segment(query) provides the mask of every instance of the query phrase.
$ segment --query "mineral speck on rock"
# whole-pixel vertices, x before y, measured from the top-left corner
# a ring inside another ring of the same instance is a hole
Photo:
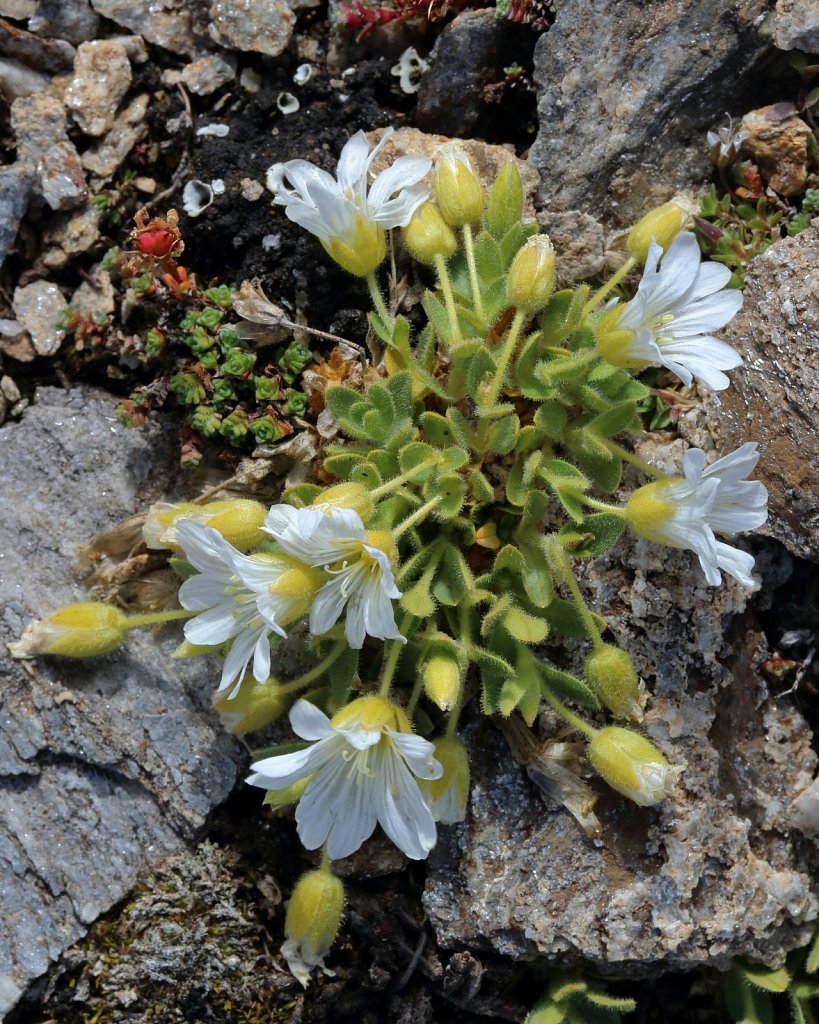
[[[88,135],[100,136],[114,126],[118,106],[128,90],[131,82],[131,69],[126,49],[122,44],[106,40],[85,42],[79,47],[74,65],[74,76],[65,94],[65,104],[82,130]]]
[[[295,16],[286,0],[213,0],[210,10],[211,21],[209,31],[214,40],[222,45],[244,51],[260,52],[272,56],[280,54],[287,45],[295,25]]]
[[[41,280],[15,289],[12,305],[17,320],[28,331],[37,354],[43,356],[54,355],[58,350],[66,333],[56,326],[60,316],[65,310],[67,305],[63,296],[56,284]]]

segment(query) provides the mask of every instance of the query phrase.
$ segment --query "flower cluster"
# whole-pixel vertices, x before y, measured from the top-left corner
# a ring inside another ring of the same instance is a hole
[[[148,546],[171,551],[182,579],[175,617],[187,617],[179,656],[217,651],[225,659],[214,704],[227,727],[239,733],[261,728],[288,708],[295,741],[257,753],[249,780],[275,808],[294,804],[298,835],[307,850],[322,850],[322,865],[299,881],[288,913],[283,954],[301,981],[321,965],[340,927],[345,895],[330,862],[354,854],[378,827],[411,859],[424,859],[436,842],[436,826],[465,820],[470,776],[469,756],[456,730],[466,704],[533,726],[543,699],[585,742],[575,745],[601,780],[637,805],[654,806],[673,794],[684,767],[631,727],[607,720],[642,722],[648,693],[628,652],[603,639],[607,624],[586,603],[573,563],[609,552],[627,527],[651,542],[695,552],[710,586],[725,572],[752,587],[754,558],[725,540],[766,522],[767,493],[762,483],[746,479],[759,461],[754,442],[708,464],[705,451],[689,449],[679,477],[667,478],[617,439],[642,427],[638,409],[650,392],[638,375],[648,365],[664,366],[686,383],[724,389],[740,355],[713,335],[741,308],[725,267],[702,261],[683,206],[670,202],[637,223],[628,238],[629,259],[600,289],[558,290],[557,254],[549,238],[525,221],[522,182],[513,161],[501,169],[487,194],[464,149],[451,143],[429,158],[402,156],[370,182],[372,166],[390,131],[372,151],[360,132],[343,149],[335,177],[301,159],[271,167],[267,184],[290,219],[310,231],[341,266],[367,281],[374,302],[369,324],[384,354],[363,386],[328,385],[321,396],[339,431],[321,450],[315,478],[288,489],[271,509],[249,499],[156,506],[144,526]],[[79,605],[30,628],[16,653],[106,654],[121,644],[132,627],[157,621],[157,615],[131,618]],[[409,321],[388,308],[374,275],[387,253],[387,229],[400,227],[402,245],[435,285],[422,292],[426,325],[416,336]],[[594,791],[563,765],[553,791],[585,829],[593,822]],[[236,307],[257,330],[280,330],[284,315],[256,289],[245,289]],[[586,643],[578,676],[550,663],[539,644],[563,635]],[[276,647],[288,636],[308,663],[302,675],[283,681]],[[641,263],[642,278],[629,300],[607,301],[612,291]],[[625,461],[655,479],[621,496]],[[420,181],[432,169],[429,190]]]

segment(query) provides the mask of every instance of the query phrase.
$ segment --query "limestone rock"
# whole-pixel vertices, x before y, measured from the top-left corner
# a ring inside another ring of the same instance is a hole
[[[16,99],[11,106],[11,125],[17,141],[18,159],[28,162],[33,166],[47,153],[56,142],[69,141],[66,132],[66,117],[63,105],[55,96],[44,92]]]
[[[185,66],[181,71],[169,70],[163,76],[163,81],[172,86],[178,82],[183,82],[189,91],[197,95],[209,95],[235,78],[236,72],[235,62],[231,62],[218,54],[208,54]]]
[[[752,88],[758,62],[767,49],[758,29],[760,9],[757,0],[655,0],[637,4],[613,4],[605,0],[567,0],[559,5],[553,26],[539,37],[535,50],[535,80],[539,88],[539,133],[527,159],[542,174],[538,203],[549,215],[578,209],[610,226],[628,226],[651,207],[665,201],[678,190],[703,181],[712,173],[704,137],[725,105],[725,82],[730,80],[732,100],[742,110],[742,97]]]
[[[87,135],[98,136],[102,135],[114,126],[118,106],[128,90],[131,82],[131,68],[126,49],[122,44],[108,40],[99,40],[84,43],[79,47],[74,65],[74,76],[65,94],[65,104],[79,126]]]
[[[72,309],[82,316],[92,320],[100,317],[105,318],[115,311],[115,293],[110,274],[100,264],[93,268],[90,280],[84,281],[76,290],[71,299],[70,305]]]
[[[58,285],[40,279],[26,286],[15,288],[12,304],[15,315],[19,323],[28,331],[37,354],[43,356],[49,356],[57,353],[66,333],[56,325],[67,305]]]
[[[175,633],[133,636],[124,652],[85,662],[42,658],[27,665],[9,660],[4,643],[17,638],[29,617],[46,615],[64,603],[84,599],[85,591],[70,580],[78,544],[161,496],[177,466],[173,434],[157,423],[135,431],[120,427],[113,413],[113,398],[90,387],[65,391],[42,388],[20,423],[5,424],[0,432],[0,549],[4,556],[0,584],[0,673],[4,679],[0,723],[0,867],[5,892],[0,911],[0,1015],[13,1005],[24,987],[85,932],[88,924],[127,894],[139,873],[182,848],[197,834],[211,808],[226,797],[235,782],[239,750],[208,709],[212,680],[201,662],[169,660],[178,639]]]
[[[473,724],[467,731],[475,775],[467,820],[442,832],[431,857],[425,904],[439,939],[445,946],[487,948],[524,961],[544,954],[567,964],[590,961],[605,971],[637,976],[663,968],[687,969],[703,963],[724,970],[736,954],[780,964],[788,950],[809,941],[819,906],[815,886],[818,850],[795,832],[799,826],[789,801],[811,784],[817,760],[807,722],[789,702],[770,697],[757,667],[766,654],[765,640],[751,612],[743,612],[747,596],[742,587],[728,580],[719,589],[707,588],[693,557],[627,538],[621,548],[586,567],[584,583],[591,605],[605,614],[618,640],[631,652],[651,691],[644,729],[672,764],[688,763],[670,798],[655,808],[639,809],[592,778],[588,781],[601,796],[594,810],[604,826],[599,840],[586,837],[569,813],[545,802],[490,723]],[[539,722],[543,740],[554,738],[561,728],[550,712]],[[782,570],[772,563],[771,585],[782,582]]]
[[[776,104],[747,113],[742,119],[738,131],[742,138],[742,154],[750,157],[759,164],[765,179],[773,190],[785,196],[797,196],[804,192],[808,174],[808,148],[814,137],[807,123],[797,116],[795,107],[790,104]]]
[[[18,161],[16,163],[0,169],[0,266],[3,263],[16,238],[20,222],[27,209],[31,190],[34,182],[33,170],[26,162]]]
[[[88,251],[100,236],[101,211],[89,205],[74,214],[68,213],[57,216],[44,234],[44,242],[49,245],[41,257],[43,265],[51,269],[63,268],[72,256]]]
[[[47,90],[51,81],[48,75],[35,71],[18,61],[6,58],[0,58],[0,92],[10,101],[20,97]]]
[[[0,51],[6,56],[20,61],[30,68],[47,73],[59,73],[71,67],[76,51],[71,44],[61,39],[48,39],[16,27],[0,19]]]
[[[145,122],[149,99],[148,94],[140,94],[127,104],[119,114],[116,126],[101,139],[82,154],[82,166],[95,176],[94,186],[102,185],[111,178],[127,157],[133,147],[143,136],[147,130]]]
[[[211,21],[209,27],[212,38],[221,45],[243,51],[259,52],[272,56],[280,54],[287,46],[295,24],[295,16],[286,0],[213,0],[210,10]]]
[[[188,0],[92,0],[92,6],[97,13],[142,36],[145,40],[175,53],[193,54],[192,16]]]
[[[52,209],[57,211],[73,209],[84,204],[88,198],[88,189],[79,156],[73,144],[67,141],[62,141],[54,144],[38,163],[37,168],[40,186],[45,200]]]
[[[55,37],[66,40],[75,45],[92,40],[96,37],[100,17],[92,11],[87,0],[39,0],[34,14],[29,21],[29,30],[45,37]]]
[[[801,557],[819,561],[819,220],[802,233],[776,243],[751,263],[746,279],[744,307],[721,334],[742,355],[745,365],[731,372],[731,388],[704,398],[708,426],[720,451],[728,452],[748,440],[759,440],[762,454],[757,475],[768,487],[770,518],[765,530]]]
[[[22,20],[31,16],[35,11],[37,0],[0,0],[0,16],[12,18],[18,20]]]
[[[776,46],[784,50],[798,49],[808,53],[819,53],[819,9],[813,0],[778,0],[773,22],[773,33]]]

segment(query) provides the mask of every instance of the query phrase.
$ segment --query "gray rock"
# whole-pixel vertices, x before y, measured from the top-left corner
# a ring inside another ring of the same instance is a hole
[[[9,100],[39,92],[43,92],[49,87],[51,80],[49,76],[31,69],[18,61],[0,57],[0,92]]]
[[[39,0],[34,14],[29,21],[29,30],[45,37],[56,37],[77,45],[95,38],[99,23],[99,16],[92,11],[87,0]]]
[[[49,73],[59,73],[71,67],[76,51],[71,44],[61,39],[45,39],[35,34],[13,26],[6,22],[0,21],[0,51],[7,57],[18,60],[36,70]]]
[[[174,85],[180,82],[184,83],[188,90],[196,95],[209,95],[229,82],[233,81],[236,75],[235,62],[224,58],[218,54],[208,54],[185,66],[181,71],[169,70],[163,75],[163,79],[167,84]]]
[[[57,327],[58,320],[67,307],[64,297],[57,285],[43,280],[38,280],[28,285],[15,288],[12,305],[16,319],[28,332],[38,355],[49,356],[57,352],[65,336],[65,332]]]
[[[73,294],[70,304],[71,308],[82,316],[92,320],[100,318],[105,318],[115,311],[115,293],[110,274],[99,264],[92,269],[90,280],[83,281]]]
[[[735,955],[780,964],[787,951],[810,940],[819,906],[816,888],[817,848],[796,832],[800,822],[790,800],[811,785],[817,761],[809,726],[790,700],[771,698],[756,667],[766,655],[765,641],[740,585],[728,580],[718,589],[707,588],[691,556],[627,539],[621,549],[587,567],[584,584],[593,607],[604,610],[618,641],[629,649],[652,691],[644,725],[646,733],[672,763],[688,765],[669,799],[656,808],[638,809],[594,779],[589,782],[601,796],[595,809],[604,827],[599,840],[589,839],[566,811],[544,802],[491,724],[472,725],[467,731],[475,777],[465,824],[444,830],[430,861],[425,903],[439,940],[446,946],[487,948],[526,961],[544,955],[570,965],[590,961],[604,971],[637,976],[667,968],[684,969],[704,964],[724,970]],[[542,739],[555,738],[561,728],[549,712],[539,722]],[[780,585],[788,569],[769,559],[768,585]]]
[[[819,8],[813,0],[778,0],[773,21],[773,34],[776,47],[785,50],[797,49],[810,53],[819,53]]]
[[[65,105],[83,132],[93,136],[103,135],[114,126],[117,110],[131,83],[131,69],[126,48],[121,44],[106,39],[80,44],[74,64],[74,76],[66,91],[64,99]]]
[[[37,0],[0,0],[0,16],[21,20],[28,18],[33,14],[36,6]]]
[[[176,53],[191,55],[194,51],[190,5],[186,0],[91,0],[94,10],[99,14],[140,35],[147,41]]]
[[[140,872],[181,848],[198,832],[211,808],[227,796],[236,778],[237,748],[207,709],[212,680],[202,662],[169,660],[178,636],[134,635],[123,653],[83,663],[47,658],[26,664],[9,660],[4,643],[17,638],[28,618],[43,616],[67,602],[85,599],[85,591],[70,582],[79,544],[162,495],[177,465],[173,434],[158,424],[132,431],[118,425],[111,397],[87,387],[67,392],[42,388],[21,422],[5,425],[0,432],[0,547],[3,569],[0,579],[0,672],[4,678],[0,727],[0,864],[5,893],[0,910],[0,1014],[12,1007],[24,987],[85,932],[90,921],[126,895]]]
[[[287,0],[213,0],[211,5],[209,31],[213,39],[221,45],[243,51],[259,52],[275,57],[284,50],[290,39],[296,20]]]
[[[539,88],[539,132],[527,158],[541,173],[539,204],[549,215],[578,209],[608,225],[629,226],[649,208],[667,200],[676,190],[702,182],[711,172],[704,136],[725,106],[725,82],[731,80],[731,102],[741,109],[745,92],[751,89],[759,60],[767,49],[758,32],[760,6],[757,0],[654,0],[638,4],[612,4],[606,0],[567,0],[559,5],[553,27],[539,38],[535,51],[535,79]]]
[[[54,210],[62,211],[76,208],[85,204],[88,198],[88,189],[79,156],[73,144],[67,141],[62,141],[54,144],[51,148],[40,160],[37,166],[40,188],[47,204]]]
[[[11,165],[0,169],[0,267],[4,261],[16,238],[20,222],[28,207],[29,198],[34,181],[33,169],[26,163],[18,161]]]
[[[39,93],[15,99],[11,107],[11,125],[17,141],[18,159],[29,163],[33,169],[41,158],[46,155],[55,143],[68,141],[66,130],[66,115],[63,105],[58,98],[50,94]]]
[[[703,398],[708,426],[721,451],[731,451],[747,440],[759,440],[762,453],[757,475],[768,486],[770,518],[764,530],[782,542],[795,554],[815,561],[819,560],[819,303],[819,220],[802,233],[776,243],[752,262],[747,275],[743,308],[721,335],[742,354],[745,365],[731,372],[731,389]]]
[[[100,237],[100,223],[102,212],[89,204],[78,212],[61,214],[54,218],[42,239],[49,247],[45,249],[41,257],[42,264],[51,269],[64,267],[71,257],[88,251]]]
[[[144,121],[148,106],[149,98],[148,94],[140,94],[128,103],[119,114],[116,126],[101,139],[82,154],[82,163],[85,169],[95,176],[93,183],[96,187],[103,184],[113,176],[126,158],[133,147],[147,131],[147,126]]]

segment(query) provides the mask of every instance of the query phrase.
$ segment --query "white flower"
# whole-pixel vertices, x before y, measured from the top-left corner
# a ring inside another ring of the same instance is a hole
[[[262,683],[270,676],[270,631],[286,636],[282,626],[305,613],[321,581],[321,574],[281,556],[243,556],[213,529],[192,521],[177,522],[177,537],[187,559],[200,573],[184,581],[179,591],[179,601],[183,608],[201,612],[185,623],[184,634],[189,643],[204,646],[218,645],[229,640],[233,641],[224,663],[219,690],[226,689],[237,677],[240,684],[252,657],[254,678]],[[238,685],[230,696],[238,692]]]
[[[434,742],[434,754],[436,759],[442,766],[443,771],[440,778],[421,784],[435,821],[444,824],[456,824],[465,819],[470,780],[470,770],[467,752],[462,742],[456,737],[443,736]]]
[[[384,229],[407,226],[415,210],[427,199],[427,189],[418,183],[431,168],[431,160],[423,157],[401,157],[378,175],[368,188],[368,176],[373,160],[394,130],[388,128],[371,153],[364,132],[359,130],[343,147],[338,164],[336,177],[305,160],[293,160],[273,165],[268,171],[267,186],[274,195],[274,202],[284,206],[287,217],[317,236],[328,253],[347,270],[359,276],[367,276],[380,264],[386,253]]]
[[[300,839],[307,849],[317,849],[327,842],[327,855],[334,860],[350,856],[371,836],[377,823],[409,859],[424,859],[436,842],[435,821],[414,777],[429,781],[440,777],[443,767],[433,758],[434,745],[413,733],[404,711],[380,696],[360,697],[329,720],[323,712],[302,699],[289,712],[293,730],[312,745],[300,751],[266,758],[254,764],[249,784],[278,791],[310,777],[295,814]]]
[[[597,333],[598,348],[605,359],[614,365],[638,367],[657,363],[672,371],[688,386],[694,377],[716,392],[729,386],[729,378],[721,371],[741,365],[741,357],[732,347],[711,335],[731,320],[742,305],[743,298],[740,290],[725,288],[732,274],[726,266],[710,261],[702,263],[696,237],[688,231],[676,236],[663,257],[662,248],[653,241],[649,247],[644,274],[634,298],[624,305],[613,305],[600,322]]]
[[[706,454],[698,449],[689,449],[683,459],[684,478],[658,481],[639,488],[629,499],[626,514],[629,522],[638,533],[650,540],[676,548],[692,550],[696,553],[709,584],[718,585],[721,581],[720,568],[750,588],[754,585],[751,575],[754,564],[752,556],[717,539],[715,534],[731,535],[756,528],[767,520],[767,492],[762,482],[745,480],[759,460],[756,443],[750,442],[706,468]]]
[[[351,648],[361,649],[366,635],[387,639],[402,639],[396,624],[391,600],[402,596],[395,583],[390,556],[395,556],[395,546],[390,533],[366,530],[358,513],[350,509],[326,505],[299,509],[280,504],[269,511],[263,529],[276,539],[283,552],[307,565],[326,568],[333,578],[318,591],[310,611],[310,631],[318,635],[327,632],[338,620],[346,608],[345,635]]]

